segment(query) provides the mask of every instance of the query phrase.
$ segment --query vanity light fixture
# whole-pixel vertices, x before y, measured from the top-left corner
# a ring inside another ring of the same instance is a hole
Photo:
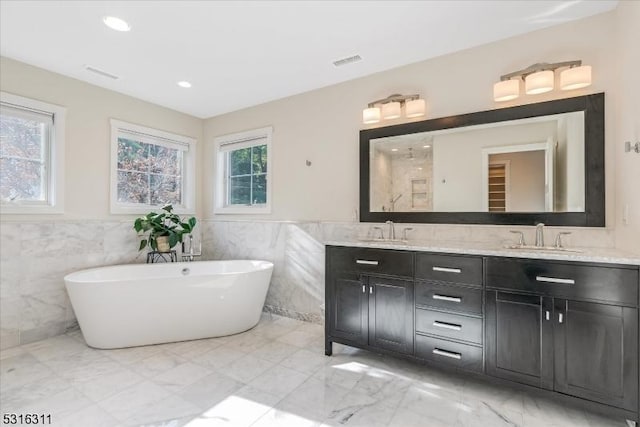
[[[524,69],[501,76],[500,81],[494,84],[494,101],[499,102],[512,100],[518,98],[520,94],[521,79],[525,81],[525,93],[529,95],[542,94],[553,90],[555,86],[555,70],[562,68],[567,68],[560,72],[560,90],[573,90],[586,87],[591,85],[591,66],[583,65],[581,60],[554,63],[538,63]]]
[[[371,124],[379,122],[381,119],[386,120],[400,118],[402,115],[402,107],[404,104],[404,116],[408,118],[420,117],[425,115],[426,105],[425,100],[421,99],[419,95],[407,95],[393,94],[385,98],[369,103],[367,108],[363,110],[363,124]]]

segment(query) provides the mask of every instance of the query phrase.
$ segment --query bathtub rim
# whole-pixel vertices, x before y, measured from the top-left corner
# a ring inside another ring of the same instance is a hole
[[[229,262],[239,261],[246,262],[259,263],[254,269],[243,271],[213,272],[206,272],[202,274],[198,274],[191,277],[202,277],[210,275],[223,276],[242,274],[249,274],[255,272],[262,271],[274,268],[274,263],[270,261],[254,259],[235,259],[233,260],[219,260],[197,261],[191,262],[187,261],[160,263],[142,263],[120,264],[88,268],[75,271],[65,275],[63,279],[66,285],[69,283],[109,283],[120,282],[132,279],[127,277],[109,278],[103,278],[99,279],[93,278],[89,280],[76,278],[93,272],[99,270],[112,270],[130,267],[138,269],[155,265],[161,268],[180,267],[192,266],[195,264],[206,263]],[[142,277],[137,277],[132,280],[142,280],[172,278],[180,278],[185,276],[177,275],[165,275],[159,274],[157,275],[149,275]]]

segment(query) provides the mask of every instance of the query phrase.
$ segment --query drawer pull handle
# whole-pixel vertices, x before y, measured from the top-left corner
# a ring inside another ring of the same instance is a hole
[[[434,266],[432,269],[434,271],[440,272],[455,273],[461,273],[461,269],[457,268],[450,268]]]
[[[460,303],[462,302],[462,298],[460,297],[454,297],[436,294],[434,294],[433,293],[432,298],[436,300],[440,300],[444,301]]]
[[[376,267],[379,263],[379,261],[365,260],[357,259],[356,262],[356,264],[367,265],[376,265]]]
[[[433,326],[441,328],[449,329],[457,331],[459,331],[462,329],[462,325],[447,323],[446,322],[434,321]]]
[[[448,351],[435,348],[432,352],[432,353],[437,355],[451,358],[459,360],[462,358],[462,355],[459,353],[450,352]]]
[[[566,279],[550,277],[542,276],[536,276],[536,280],[540,282],[556,283],[561,284],[575,284],[575,280],[573,279]]]

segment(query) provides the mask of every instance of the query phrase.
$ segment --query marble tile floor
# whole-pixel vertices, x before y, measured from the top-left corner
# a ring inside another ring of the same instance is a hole
[[[235,336],[117,350],[98,350],[87,347],[79,331],[0,352],[0,412],[51,414],[52,425],[67,427],[181,426],[196,427],[215,426],[294,427],[317,426],[399,426],[469,426],[624,427],[625,420],[612,420],[502,387],[495,387],[459,374],[441,372],[422,365],[334,344],[334,357],[324,357],[323,327],[265,313],[257,327]]]

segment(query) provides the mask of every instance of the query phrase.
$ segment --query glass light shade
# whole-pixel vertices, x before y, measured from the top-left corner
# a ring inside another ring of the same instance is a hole
[[[511,79],[498,82],[494,84],[493,93],[494,101],[499,102],[507,101],[515,99],[519,97],[520,89],[520,79]]]
[[[405,117],[410,118],[423,116],[425,115],[426,103],[424,99],[416,99],[414,100],[410,100],[405,103]]]
[[[389,102],[382,105],[382,116],[385,120],[398,118],[401,117],[401,106],[400,102]]]
[[[580,66],[563,70],[560,75],[560,86],[561,90],[571,90],[583,88],[591,85],[592,80],[591,77],[591,66]]]
[[[380,121],[380,108],[376,107],[371,107],[373,108],[368,108],[364,109],[362,114],[363,118],[363,123],[365,124],[369,124],[376,123]]]
[[[528,75],[525,79],[525,92],[530,95],[536,94],[540,94],[548,92],[554,89],[554,72],[551,70],[545,70]]]

